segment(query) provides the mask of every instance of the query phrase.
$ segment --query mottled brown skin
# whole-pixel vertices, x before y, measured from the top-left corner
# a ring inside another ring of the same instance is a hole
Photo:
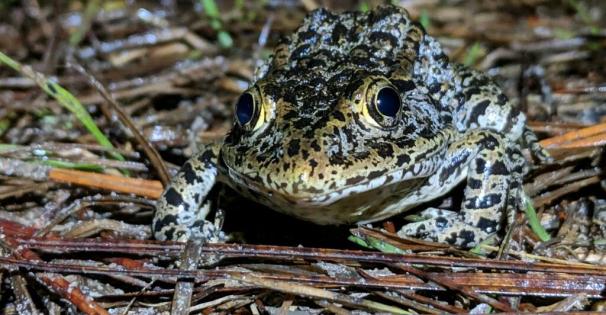
[[[436,40],[426,34],[421,26],[411,21],[404,9],[388,5],[367,13],[334,14],[322,9],[312,12],[297,31],[278,46],[271,60],[257,71],[256,78],[247,91],[255,101],[254,118],[247,124],[236,123],[221,145],[205,147],[188,161],[159,200],[153,226],[156,239],[184,240],[192,237],[218,241],[223,236],[213,225],[204,220],[210,206],[209,191],[218,181],[227,184],[245,196],[279,211],[320,224],[342,224],[377,221],[402,212],[446,193],[463,180],[468,180],[461,212],[429,210],[424,212],[427,220],[405,226],[400,233],[467,247],[473,246],[499,231],[507,207],[513,207],[519,202],[525,162],[520,153],[519,142],[530,144],[537,155],[543,154],[533,135],[525,126],[525,116],[510,104],[499,88],[483,74],[450,63]],[[402,105],[395,117],[383,115],[376,106],[378,92],[385,88],[395,89]]]

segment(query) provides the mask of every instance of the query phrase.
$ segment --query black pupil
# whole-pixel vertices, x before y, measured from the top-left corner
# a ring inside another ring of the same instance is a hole
[[[377,104],[377,110],[383,115],[391,117],[395,117],[399,110],[400,110],[401,104],[400,98],[398,94],[394,89],[389,87],[386,87],[381,89],[378,93],[376,98]]]
[[[243,125],[251,121],[253,117],[254,111],[254,101],[252,95],[249,93],[244,93],[239,99],[236,105],[236,116],[240,124]]]

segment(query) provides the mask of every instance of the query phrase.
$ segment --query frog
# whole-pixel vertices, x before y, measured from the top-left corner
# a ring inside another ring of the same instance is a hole
[[[152,227],[155,239],[181,241],[198,238],[208,242],[221,242],[226,238],[219,226],[206,218],[215,205],[215,188],[226,185],[239,195],[282,213],[322,225],[367,224],[397,215],[445,195],[464,182],[463,200],[459,211],[428,208],[420,213],[423,220],[405,224],[398,234],[467,248],[472,247],[497,234],[520,206],[523,194],[522,181],[529,164],[521,151],[525,147],[542,160],[550,159],[537,142],[537,137],[526,125],[526,115],[512,104],[499,86],[485,74],[450,61],[438,41],[432,37],[399,6],[387,5],[365,12],[331,12],[325,9],[312,10],[293,34],[280,40],[269,59],[257,68],[251,83],[235,103],[232,128],[220,143],[204,144],[180,169],[157,202]]]

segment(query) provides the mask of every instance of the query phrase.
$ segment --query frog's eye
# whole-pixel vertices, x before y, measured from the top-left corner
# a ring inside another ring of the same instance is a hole
[[[245,126],[250,123],[253,119],[255,115],[256,105],[255,107],[255,102],[254,98],[251,93],[247,92],[242,94],[236,103],[235,112],[237,122],[242,126]]]
[[[377,127],[388,128],[394,127],[398,122],[401,115],[402,105],[402,101],[399,93],[389,81],[383,78],[377,78],[368,83],[366,90],[366,105],[363,110],[364,116],[366,116],[372,124],[377,125]]]
[[[397,91],[391,87],[387,86],[380,89],[377,94],[375,100],[375,106],[377,111],[382,115],[395,118],[401,108],[401,102],[400,97]]]
[[[263,126],[267,125],[267,120],[272,117],[268,111],[268,105],[266,104],[259,88],[255,86],[242,94],[236,103],[235,108],[235,122],[246,131],[251,131],[258,130]]]

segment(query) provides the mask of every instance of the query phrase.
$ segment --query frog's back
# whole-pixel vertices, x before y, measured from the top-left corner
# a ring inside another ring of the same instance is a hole
[[[357,81],[374,75],[392,78],[392,83],[402,91],[411,90],[412,63],[424,34],[420,25],[411,21],[406,10],[393,6],[386,6],[367,13],[351,12],[336,14],[323,9],[313,11],[294,34],[284,40],[278,47],[271,63],[256,76],[259,78],[264,77],[266,82],[273,82],[272,91],[276,98],[284,98],[291,104],[305,105],[300,111],[314,111],[334,105],[336,97],[347,97],[343,88],[347,86],[357,86]],[[397,80],[400,75],[402,80]]]

